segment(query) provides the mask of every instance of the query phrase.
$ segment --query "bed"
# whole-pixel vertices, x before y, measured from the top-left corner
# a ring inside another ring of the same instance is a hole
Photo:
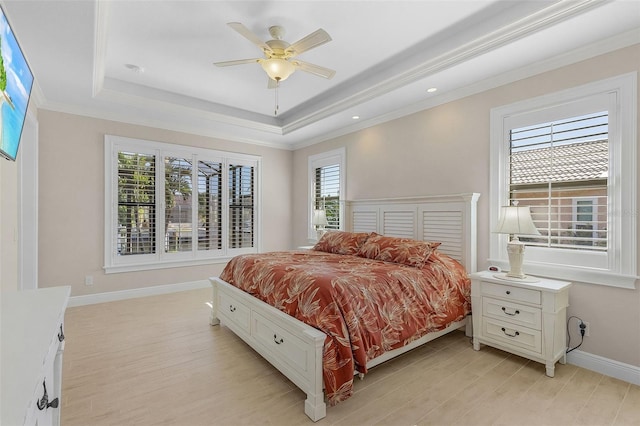
[[[322,238],[314,249],[238,256],[230,261],[220,277],[212,277],[213,305],[210,321],[213,326],[222,322],[307,394],[303,410],[314,422],[326,416],[325,396],[331,405],[348,398],[351,392],[354,374],[363,375],[371,368],[442,335],[470,324],[467,317],[470,310],[467,272],[476,271],[476,206],[479,193],[454,195],[355,201],[346,204],[347,232],[333,233]]]

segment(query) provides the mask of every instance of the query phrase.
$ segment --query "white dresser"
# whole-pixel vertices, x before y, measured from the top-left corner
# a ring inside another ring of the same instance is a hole
[[[493,272],[486,271],[471,274],[472,284],[471,290],[473,318],[473,345],[475,350],[480,350],[480,344],[485,344],[545,364],[547,376],[554,377],[555,362],[566,363],[566,314],[570,282],[538,278],[537,282],[518,281],[496,278]]]
[[[70,293],[70,287],[56,287],[1,294],[1,353],[0,424],[8,426],[36,425],[40,426],[60,424],[60,416],[62,373],[62,355],[64,347],[64,316]]]

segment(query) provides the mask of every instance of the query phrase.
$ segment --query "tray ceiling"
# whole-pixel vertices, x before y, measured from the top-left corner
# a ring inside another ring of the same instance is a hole
[[[404,1],[181,1],[5,0],[2,4],[35,75],[38,107],[288,149],[318,142],[517,79],[639,42],[640,3],[635,1]],[[284,39],[292,43],[321,27],[329,33],[333,41],[299,55],[299,59],[336,70],[336,75],[330,81],[298,70],[279,86],[279,115],[274,116],[275,91],[267,88],[267,76],[257,63],[222,68],[213,66],[214,62],[262,56],[259,48],[225,25],[229,22],[240,22],[265,41],[269,39],[268,27],[280,24],[286,31]]]

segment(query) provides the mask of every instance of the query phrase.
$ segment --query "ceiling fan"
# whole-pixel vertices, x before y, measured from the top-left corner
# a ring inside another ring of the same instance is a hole
[[[326,43],[332,40],[328,33],[323,29],[319,29],[294,43],[290,44],[282,39],[285,32],[284,28],[280,26],[273,26],[268,29],[272,39],[264,42],[256,35],[241,23],[232,22],[227,24],[244,37],[259,47],[265,55],[263,58],[256,58],[217,62],[213,65],[221,67],[252,63],[259,63],[269,77],[269,88],[276,88],[280,82],[286,80],[296,69],[329,79],[335,75],[335,71],[330,69],[296,59],[297,55]]]

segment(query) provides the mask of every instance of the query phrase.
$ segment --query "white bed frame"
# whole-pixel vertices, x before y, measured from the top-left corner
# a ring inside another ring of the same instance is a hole
[[[213,299],[210,323],[216,325],[222,322],[308,395],[304,405],[305,414],[315,422],[326,416],[326,405],[324,401],[322,370],[322,352],[326,334],[309,326],[216,277],[211,277]],[[405,237],[428,241],[438,241],[442,243],[438,250],[460,261],[470,273],[476,271],[476,207],[480,193],[467,193],[451,195],[351,201],[346,205],[347,217],[346,229],[355,232],[376,232],[382,235]],[[447,333],[466,326],[468,333],[471,321],[467,319],[449,325],[445,330],[426,335],[408,345],[386,353],[368,363],[367,368],[380,364]]]

